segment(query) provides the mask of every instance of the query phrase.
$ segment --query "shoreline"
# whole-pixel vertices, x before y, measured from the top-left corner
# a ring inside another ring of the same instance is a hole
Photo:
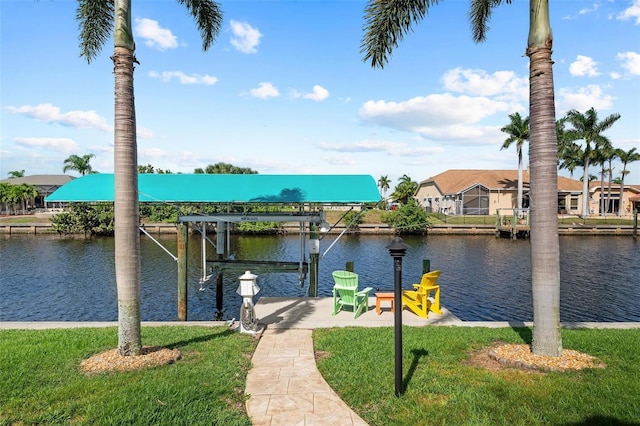
[[[591,225],[573,224],[571,225],[559,225],[558,230],[559,235],[590,236],[633,236],[634,228],[630,225]],[[494,225],[472,224],[438,224],[429,228],[425,235],[495,235],[499,232]],[[51,223],[41,222],[7,223],[0,220],[0,234],[8,235],[19,234],[29,234],[38,235],[45,234],[52,235],[56,234]],[[350,235],[356,234],[365,235],[395,235],[395,229],[384,223],[377,224],[362,224],[358,227],[344,233]],[[143,228],[151,234],[177,234],[175,223],[145,223]],[[299,224],[292,224],[284,223],[282,229],[283,234],[295,233],[299,232]],[[344,230],[345,226],[335,226],[329,234],[341,234]]]

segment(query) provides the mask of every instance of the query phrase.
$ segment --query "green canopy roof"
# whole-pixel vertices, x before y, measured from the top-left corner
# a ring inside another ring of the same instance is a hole
[[[360,204],[380,201],[377,185],[373,177],[369,175],[272,175],[250,174],[139,174],[139,202],[172,202],[245,203],[323,203]],[[76,179],[64,185],[46,198],[45,202],[114,202],[114,175],[100,173],[87,175]]]

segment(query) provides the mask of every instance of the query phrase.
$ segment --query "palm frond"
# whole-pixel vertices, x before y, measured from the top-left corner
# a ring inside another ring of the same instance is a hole
[[[86,58],[88,63],[97,57],[105,43],[110,37],[114,23],[114,0],[78,0],[78,5],[76,11],[76,19],[79,24],[80,33],[79,38],[80,56]]]
[[[361,44],[361,51],[364,55],[363,61],[370,62],[373,67],[383,68],[393,50],[403,38],[411,29],[412,25],[421,21],[432,5],[438,4],[441,0],[369,0],[365,10],[365,24],[364,28],[365,34]]]
[[[473,40],[477,43],[486,41],[486,36],[489,30],[488,22],[490,21],[492,10],[503,3],[511,4],[512,0],[472,0],[469,15],[471,25]]]
[[[177,0],[180,4],[185,5],[195,20],[202,39],[202,48],[205,52],[210,47],[219,33],[223,19],[223,14],[219,4],[211,0]]]

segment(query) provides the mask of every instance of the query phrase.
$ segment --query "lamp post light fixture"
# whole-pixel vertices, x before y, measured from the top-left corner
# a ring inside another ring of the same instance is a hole
[[[408,247],[400,237],[395,237],[387,247],[391,256],[394,260],[394,324],[395,346],[395,394],[397,397],[403,395],[402,374],[402,307],[402,260]]]
[[[258,331],[258,319],[256,316],[253,300],[253,296],[257,294],[261,290],[257,284],[257,275],[252,274],[250,271],[246,271],[243,275],[238,278],[240,282],[238,287],[237,292],[243,299],[240,311],[240,332],[253,334],[255,335]]]

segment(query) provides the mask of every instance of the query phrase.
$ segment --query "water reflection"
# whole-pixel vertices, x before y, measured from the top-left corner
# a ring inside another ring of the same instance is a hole
[[[0,321],[117,321],[117,311],[112,238],[85,239],[43,235],[0,236]],[[431,269],[441,269],[442,304],[463,320],[501,320],[532,321],[532,312],[529,240],[498,239],[489,236],[410,236],[403,239],[409,247],[403,260],[403,284],[407,288],[420,279],[424,259],[430,259]],[[638,242],[629,237],[561,237],[561,320],[566,321],[640,321],[640,251]],[[393,283],[393,260],[386,249],[391,236],[345,236],[326,252],[336,236],[328,236],[321,241],[321,259],[318,291],[320,296],[330,296],[332,285],[331,271],[345,268],[346,261],[353,261],[362,285],[391,290]],[[149,238],[143,237],[141,242],[142,260],[141,287],[141,315],[143,320],[175,320],[177,316],[177,266],[175,261]],[[300,260],[300,242],[298,236],[232,236],[231,247],[237,260],[283,260],[296,262]],[[211,281],[199,292],[201,275],[200,238],[194,235],[189,240],[188,320],[212,320],[216,312],[215,280]],[[297,273],[259,274],[260,296],[306,296],[308,279],[303,289],[299,287]],[[223,281],[223,319],[236,317],[242,299],[235,293],[239,276],[228,274]],[[175,235],[161,235],[156,238],[173,254],[177,253]]]

